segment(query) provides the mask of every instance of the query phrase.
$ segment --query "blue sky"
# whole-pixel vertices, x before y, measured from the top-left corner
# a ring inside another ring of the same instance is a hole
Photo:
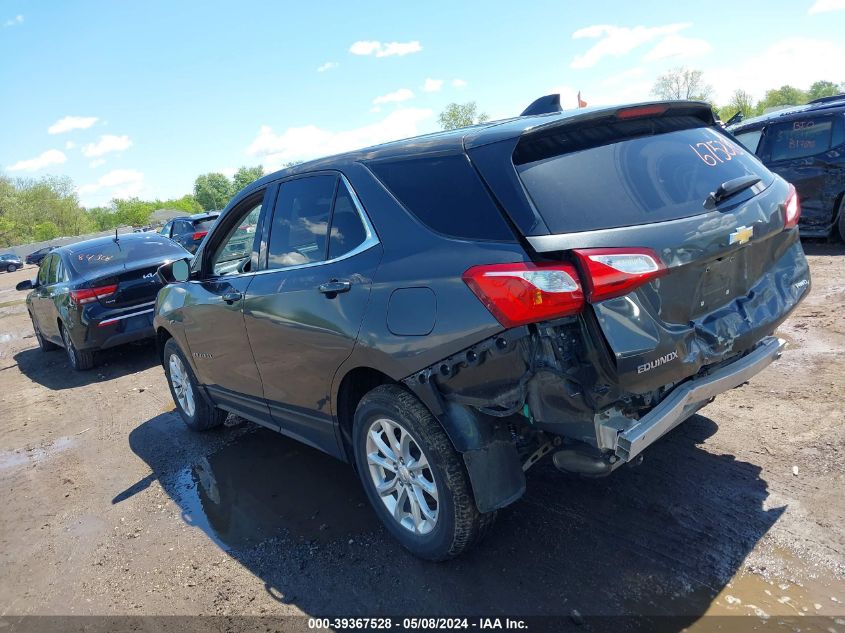
[[[739,87],[760,98],[766,89],[788,83],[804,88],[817,78],[845,82],[845,0],[745,0],[732,16],[724,3],[674,2],[450,2],[309,2],[72,1],[0,0],[0,170],[12,177],[34,177],[55,173],[72,177],[85,205],[104,204],[114,196],[169,197],[190,193],[195,175],[262,163],[269,171],[290,160],[301,160],[437,129],[436,116],[448,102],[474,100],[495,119],[516,114],[539,95],[560,91],[566,108],[575,106],[577,90],[590,105],[646,100],[656,75],[679,64],[701,69],[722,103]]]

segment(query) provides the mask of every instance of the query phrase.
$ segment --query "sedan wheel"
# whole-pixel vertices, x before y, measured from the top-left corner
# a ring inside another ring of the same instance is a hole
[[[80,350],[76,348],[70,335],[67,328],[62,325],[61,330],[62,339],[68,359],[73,369],[79,371],[87,370],[93,368],[94,360],[93,352],[86,350]]]
[[[427,534],[433,530],[437,522],[439,493],[427,457],[407,430],[398,422],[384,418],[380,418],[372,423],[367,433],[366,451],[370,477],[387,510],[402,527],[416,534]]]
[[[172,354],[169,360],[169,373],[172,388],[178,404],[188,417],[193,417],[195,410],[195,403],[193,389],[184,366],[180,358],[176,354]]]
[[[11,264],[7,266],[7,272],[12,273],[16,271],[17,269],[17,267],[13,264]]]

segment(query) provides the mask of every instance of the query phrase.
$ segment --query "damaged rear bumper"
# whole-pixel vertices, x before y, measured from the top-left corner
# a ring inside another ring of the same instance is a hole
[[[781,355],[786,343],[783,339],[772,336],[766,338],[752,351],[743,357],[720,368],[708,375],[684,383],[677,387],[641,419],[622,421],[617,417],[602,423],[600,433],[604,449],[612,451],[621,462],[627,462],[635,458],[647,447],[693,414],[715,396],[742,384],[764,369]]]

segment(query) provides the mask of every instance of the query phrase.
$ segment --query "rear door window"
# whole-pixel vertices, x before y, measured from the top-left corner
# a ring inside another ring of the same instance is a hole
[[[547,132],[540,136],[521,141],[514,154],[514,162],[520,178],[537,210],[553,234],[613,228],[678,219],[704,213],[704,200],[724,182],[745,175],[758,176],[767,187],[774,177],[754,155],[712,127],[697,127],[685,117],[667,117],[656,121],[637,121]],[[739,194],[732,202],[740,201],[743,194]]]
[[[831,144],[833,121],[830,117],[826,119],[804,119],[770,126],[767,130],[765,152],[771,162],[793,160],[826,152],[830,149]]]
[[[367,230],[358,212],[352,197],[345,184],[341,182],[338,186],[333,209],[329,233],[328,259],[331,260],[342,256],[354,249],[367,239]]]
[[[370,162],[368,166],[400,203],[421,222],[437,233],[452,237],[475,240],[513,241],[513,235],[465,154],[450,155],[398,160],[394,159]]]
[[[335,175],[315,175],[283,182],[280,186],[269,236],[268,257],[268,268],[273,269],[324,261],[327,253],[327,240],[332,203],[338,179]]]

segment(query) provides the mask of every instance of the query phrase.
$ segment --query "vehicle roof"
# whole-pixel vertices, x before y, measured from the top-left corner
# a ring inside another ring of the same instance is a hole
[[[72,254],[108,245],[114,242],[114,236],[99,237],[55,248],[53,252]],[[125,233],[118,236],[120,242],[128,242],[132,243],[137,242],[150,241],[158,243],[174,243],[170,240],[154,232],[147,232],[143,233]]]
[[[331,169],[349,163],[419,155],[424,153],[455,152],[477,147],[520,136],[527,132],[558,125],[564,122],[581,122],[610,116],[620,109],[633,108],[639,106],[659,104],[676,109],[686,108],[701,113],[706,111],[712,121],[712,109],[706,102],[694,101],[651,101],[640,103],[590,107],[538,115],[520,116],[398,140],[309,161],[268,174],[242,190],[233,200],[240,200],[256,189],[281,178],[322,169]]]
[[[845,111],[845,94],[839,96],[802,105],[781,109],[749,119],[746,119],[728,128],[731,133],[777,121],[787,121],[811,114],[821,114],[834,113],[838,111]]]

